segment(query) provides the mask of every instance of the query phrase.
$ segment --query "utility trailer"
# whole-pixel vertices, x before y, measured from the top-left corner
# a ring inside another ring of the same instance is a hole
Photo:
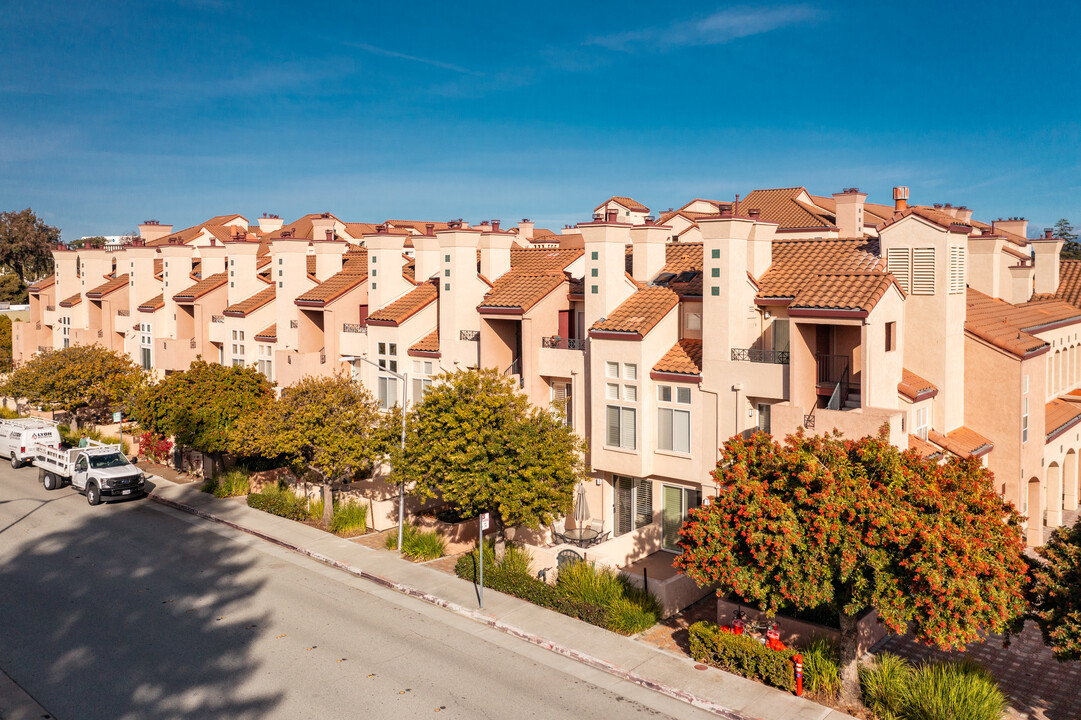
[[[93,506],[102,502],[143,495],[145,491],[145,475],[123,454],[121,445],[89,441],[88,446],[63,450],[59,450],[43,445],[36,445],[34,463],[39,469],[39,478],[47,491],[57,489],[67,482],[85,495],[89,504]]]

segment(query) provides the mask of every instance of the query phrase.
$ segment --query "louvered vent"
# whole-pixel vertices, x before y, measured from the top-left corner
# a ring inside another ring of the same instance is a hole
[[[912,294],[921,295],[933,295],[935,291],[935,248],[913,248],[912,253]]]
[[[887,250],[887,268],[889,272],[893,274],[904,291],[907,293],[911,292],[911,251],[907,248],[891,248]]]
[[[965,292],[965,248],[961,246],[950,247],[949,286],[949,294],[959,294]]]

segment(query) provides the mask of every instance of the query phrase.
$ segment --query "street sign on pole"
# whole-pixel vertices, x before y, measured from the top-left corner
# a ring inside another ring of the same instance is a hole
[[[113,415],[113,422],[116,423],[121,423],[122,421],[122,413],[120,412],[114,412]]]
[[[479,560],[477,573],[478,583],[478,595],[479,607],[483,610],[483,589],[484,545],[483,539],[485,530],[489,528],[489,513],[481,513],[478,517],[478,556]]]
[[[490,513],[481,513],[481,532],[488,530],[490,526]]]

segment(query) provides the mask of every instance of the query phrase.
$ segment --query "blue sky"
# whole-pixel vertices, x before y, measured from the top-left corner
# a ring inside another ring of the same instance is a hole
[[[791,3],[759,4],[650,2],[294,3],[179,0],[153,2],[51,3],[5,0],[0,5],[0,36],[6,42],[0,76],[0,210],[32,207],[71,239],[88,234],[120,234],[151,217],[182,228],[217,214],[273,212],[287,219],[327,209],[345,220],[500,218],[508,225],[525,216],[554,229],[583,219],[610,194],[630,195],[658,211],[696,197],[728,199],[756,188],[802,185],[823,195],[857,185],[875,201],[890,202],[892,185],[909,185],[913,202],[967,204],[982,219],[1023,214],[1035,230],[1065,216],[1081,226],[1081,9],[1070,3]]]

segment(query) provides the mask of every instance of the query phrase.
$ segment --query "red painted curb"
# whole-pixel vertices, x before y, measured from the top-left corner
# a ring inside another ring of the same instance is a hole
[[[352,575],[375,583],[395,591],[451,611],[504,633],[528,642],[585,665],[605,672],[640,686],[715,714],[726,720],[754,720],[749,717],[683,690],[644,677],[617,665],[556,643],[502,622],[492,617],[414,588],[317,553],[291,544],[269,535],[151,492],[146,496],[152,501],[243,532]]]

